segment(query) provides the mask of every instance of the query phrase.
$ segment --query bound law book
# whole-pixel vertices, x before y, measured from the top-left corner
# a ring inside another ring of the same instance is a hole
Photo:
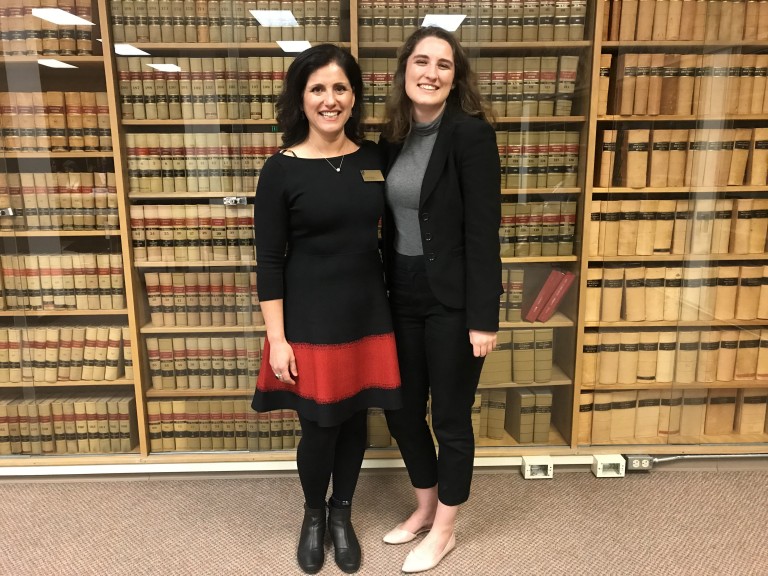
[[[532,301],[523,303],[522,311],[522,315],[525,320],[529,322],[533,322],[537,320],[542,310],[557,287],[564,277],[566,273],[560,270],[553,269],[545,281],[538,293]]]
[[[611,412],[610,436],[611,442],[620,443],[634,438],[636,422],[637,408],[637,390],[628,390],[626,391],[614,391],[612,395]]]
[[[659,341],[659,332],[639,332],[638,356],[636,377],[637,383],[644,385],[656,383],[656,376]]]
[[[599,354],[599,362],[598,383],[601,385],[612,385],[617,383],[618,375],[620,340],[620,334],[612,332],[604,332],[599,334],[600,349]]]
[[[738,389],[710,389],[708,395],[704,429],[704,434],[709,435],[715,435],[732,434],[734,427],[737,395]]]
[[[578,426],[578,445],[587,445],[591,443],[592,419],[594,403],[594,392],[590,391],[582,391],[580,395],[579,417]]]
[[[537,319],[540,322],[545,322],[549,320],[558,308],[566,294],[575,280],[575,275],[571,272],[565,272],[565,276],[559,283],[543,308]]]
[[[592,419],[592,426],[591,441],[592,445],[607,444],[611,443],[611,422],[612,400],[612,392],[595,390],[594,395],[594,399]]]
[[[637,381],[637,376],[639,352],[639,333],[633,332],[621,332],[620,337],[617,384],[633,384]]]
[[[736,410],[734,429],[737,434],[760,434],[765,430],[766,412],[766,403],[768,400],[768,388],[760,388],[758,389],[740,389],[738,396]]]
[[[598,332],[586,332],[583,336],[582,359],[582,388],[589,388],[594,387],[597,381],[598,369],[600,354],[600,336]]]
[[[654,438],[658,436],[658,425],[660,412],[661,398],[661,391],[655,390],[637,390],[637,404],[634,437],[638,439],[647,438]]]
[[[506,402],[506,411],[504,421],[504,428],[519,444],[533,443],[535,404],[536,396],[529,388],[511,388],[506,391],[507,395]]]

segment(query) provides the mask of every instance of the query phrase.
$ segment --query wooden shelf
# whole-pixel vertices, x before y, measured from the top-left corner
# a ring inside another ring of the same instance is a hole
[[[580,194],[583,190],[577,187],[569,188],[564,187],[562,188],[556,188],[552,189],[548,188],[507,188],[501,189],[501,195],[546,195],[555,194],[559,195],[568,194]]]
[[[124,316],[128,314],[127,309],[117,310],[57,310],[4,310],[0,311],[0,317],[36,317],[59,316]]]
[[[0,159],[4,158],[11,159],[65,159],[88,158],[113,158],[113,152],[51,152],[41,151],[27,152],[5,151],[0,151]]]
[[[602,48],[664,48],[662,49],[671,48],[676,49],[689,47],[704,50],[711,48],[715,49],[725,47],[745,47],[768,48],[768,41],[750,41],[740,40],[736,41],[720,40],[703,40],[681,41],[662,40],[654,41],[632,41],[623,40],[619,41],[602,41]]]
[[[276,42],[258,43],[251,42],[211,43],[148,43],[132,42],[131,45],[148,52],[183,51],[188,53],[220,51],[224,52],[235,51],[268,51],[278,53],[282,55],[286,54],[279,46]],[[350,48],[351,44],[348,42],[329,42],[343,48]],[[311,42],[312,46],[324,43],[322,42]],[[232,54],[235,56],[244,56],[241,54]]]
[[[26,238],[43,237],[88,237],[111,236],[120,236],[120,230],[30,230],[24,230],[22,231],[0,231],[0,237],[22,237]]]
[[[172,120],[120,120],[124,126],[215,126],[219,125],[224,126],[253,125],[266,125],[270,126],[277,125],[276,119],[261,119],[257,120],[251,119],[176,119]]]
[[[266,332],[266,326],[253,326],[249,325],[245,326],[198,327],[157,327],[149,323],[141,328],[140,332],[144,334],[170,334],[221,333],[250,333],[254,332],[261,333]]]
[[[675,255],[673,254],[633,256],[589,256],[589,263],[612,262],[647,262],[670,261],[675,262],[698,261],[763,261],[768,260],[768,253],[760,254],[719,254],[701,255],[695,254]]]
[[[752,320],[716,320],[711,320],[649,321],[632,322],[623,320],[616,322],[584,322],[584,328],[612,328],[671,327],[687,328],[690,327],[717,327],[722,326],[726,327],[749,326],[766,326],[768,329],[768,319]]]
[[[500,322],[500,329],[517,328],[527,328],[531,329],[540,328],[573,327],[576,323],[561,312],[555,312],[551,318],[546,322],[534,322],[532,323],[523,321],[519,322]]]
[[[598,122],[650,122],[663,121],[686,122],[705,122],[718,121],[741,120],[766,120],[766,114],[731,115],[726,114],[722,115],[671,115],[639,116],[628,116],[614,115],[598,116]]]
[[[553,364],[551,377],[550,381],[545,382],[518,383],[511,381],[512,382],[493,384],[480,384],[478,389],[501,389],[536,386],[558,386],[571,385],[573,382],[558,365]]]
[[[644,383],[604,385],[597,384],[593,390],[597,391],[626,390],[675,390],[698,389],[723,389],[744,388],[757,389],[764,388],[768,389],[768,380],[744,380],[742,381],[718,382],[703,383],[699,382],[687,383],[669,383],[643,384]],[[582,388],[582,391],[592,390],[592,388]]]
[[[764,192],[768,192],[768,185],[764,186],[721,186],[699,187],[671,187],[639,188],[617,187],[606,188],[594,187],[592,193],[601,194],[613,194],[622,193],[642,194],[675,193],[685,194],[696,193],[714,193],[718,192],[723,193]]]
[[[231,197],[238,197],[255,198],[255,192],[250,192],[161,192],[134,192],[128,194],[128,198],[132,200],[153,199],[160,199],[164,200],[173,199],[184,199],[188,198],[193,199],[218,198]]]
[[[720,435],[703,435],[697,436],[691,436],[673,435],[668,438],[643,438],[635,440],[621,438],[620,444],[612,445],[608,444],[594,445],[593,448],[613,446],[613,453],[622,452],[632,452],[632,450],[617,450],[617,446],[635,447],[639,445],[646,445],[650,446],[665,445],[670,453],[707,453],[705,452],[684,452],[680,450],[680,445],[702,445],[699,450],[705,450],[707,445],[711,446],[720,445],[720,453],[724,452],[722,445],[729,445],[728,452],[735,452],[731,447],[742,448],[734,453],[765,452],[768,448],[764,444],[768,442],[768,434],[748,434],[742,435],[738,434]],[[763,444],[759,450],[747,450],[750,444]],[[655,448],[649,450],[654,453]]]
[[[148,398],[181,397],[252,397],[256,389],[186,389],[158,390],[150,387],[145,393]]]
[[[39,388],[43,387],[48,388],[83,387],[93,386],[97,387],[104,386],[134,386],[133,380],[119,379],[114,381],[98,380],[64,381],[59,381],[52,383],[47,382],[27,381],[19,383],[7,382],[0,382],[0,388],[19,388],[30,387]]]
[[[162,262],[134,262],[135,268],[160,268],[201,267],[205,268],[212,267],[234,267],[238,266],[243,267],[247,266],[251,267],[256,266],[256,260],[235,260],[231,261],[196,261],[186,262],[182,261]]]
[[[586,116],[527,116],[525,117],[496,117],[492,120],[494,124],[514,124],[523,123],[527,124],[542,123],[574,123],[586,121]],[[380,118],[367,118],[360,122],[364,125],[382,125],[385,121]]]
[[[476,442],[476,447],[511,447],[528,446],[532,447],[555,446],[564,446],[568,444],[555,426],[551,424],[549,435],[549,440],[547,443],[533,444],[519,444],[511,435],[504,431],[502,439],[494,439],[483,437],[479,438]]]
[[[556,42],[552,41],[516,42],[468,42],[462,41],[462,46],[466,49],[471,50],[475,49],[490,50],[503,50],[508,51],[516,49],[524,50],[526,49],[547,50],[579,49],[591,47],[591,42],[587,40],[585,41],[560,41]],[[372,50],[376,49],[397,50],[402,44],[401,40],[394,42],[360,42],[359,45],[360,50]]]
[[[573,255],[569,256],[540,256],[518,257],[502,257],[501,260],[503,264],[513,264],[536,263],[553,263],[574,262],[578,261],[578,256]]]
[[[97,55],[77,55],[73,56],[57,55],[45,55],[41,54],[39,55],[5,56],[0,56],[0,64],[38,64],[38,59],[54,59],[66,63],[74,65],[81,64],[98,64],[103,65],[105,57]]]

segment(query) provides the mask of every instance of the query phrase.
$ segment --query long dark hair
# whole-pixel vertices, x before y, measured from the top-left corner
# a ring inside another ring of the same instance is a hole
[[[362,86],[362,75],[359,65],[351,54],[332,44],[320,44],[301,52],[290,65],[285,78],[282,92],[279,97],[276,104],[277,119],[283,133],[282,138],[283,146],[287,148],[302,142],[309,136],[309,123],[303,111],[303,96],[309,76],[317,70],[331,63],[336,63],[345,73],[355,96],[355,102],[349,119],[344,127],[344,132],[349,139],[358,144],[362,141],[362,131],[361,124],[363,99]]]
[[[386,114],[387,120],[382,131],[385,138],[392,142],[402,142],[411,130],[412,103],[405,90],[405,73],[408,59],[419,42],[428,37],[434,37],[445,41],[451,46],[454,62],[454,88],[450,91],[447,101],[447,106],[455,106],[471,116],[487,119],[487,117],[478,88],[475,74],[471,68],[469,60],[462,46],[452,34],[439,27],[424,27],[415,31],[405,42],[398,51],[397,64],[391,91],[386,104]]]

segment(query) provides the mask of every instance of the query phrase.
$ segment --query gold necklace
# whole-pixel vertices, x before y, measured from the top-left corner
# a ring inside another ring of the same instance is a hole
[[[342,155],[341,160],[339,167],[335,167],[331,161],[321,153],[317,147],[309,139],[308,141],[313,148],[337,173],[340,173],[343,162],[346,155]]]

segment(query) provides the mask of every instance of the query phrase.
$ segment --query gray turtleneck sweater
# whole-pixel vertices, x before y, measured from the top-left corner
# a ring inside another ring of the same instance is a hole
[[[386,199],[395,219],[396,229],[394,247],[397,253],[407,256],[423,255],[423,251],[418,216],[421,187],[429,159],[433,149],[442,116],[442,114],[430,123],[414,123],[401,151],[387,176],[386,185]]]

